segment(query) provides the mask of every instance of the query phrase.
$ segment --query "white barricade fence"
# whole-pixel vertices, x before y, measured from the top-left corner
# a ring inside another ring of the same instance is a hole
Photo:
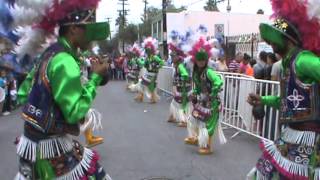
[[[173,67],[165,66],[159,70],[159,73],[157,79],[157,84],[158,89],[168,94],[172,94],[173,83],[174,69]]]
[[[223,90],[220,95],[221,98],[222,108],[220,116],[222,123],[227,126],[238,130],[238,132],[232,136],[232,138],[241,132],[244,132],[250,135],[260,138],[260,139],[273,140],[277,138],[279,134],[278,120],[279,112],[274,108],[263,106],[252,107],[247,102],[247,98],[250,93],[255,93],[261,95],[279,95],[280,91],[279,82],[255,79],[249,76],[236,73],[218,72],[221,76],[224,82]],[[165,67],[160,70],[158,77],[158,89],[167,93],[172,94],[172,84],[174,69],[171,67]],[[259,119],[255,119],[253,115],[253,108],[256,113]]]

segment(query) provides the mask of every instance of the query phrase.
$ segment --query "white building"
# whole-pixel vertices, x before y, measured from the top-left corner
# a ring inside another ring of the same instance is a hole
[[[208,30],[208,36],[213,37],[237,36],[239,35],[257,33],[259,32],[259,24],[263,22],[267,23],[271,22],[269,15],[253,14],[231,13],[214,12],[204,11],[184,11],[179,13],[167,13],[167,33],[165,34],[163,33],[162,22],[162,15],[157,16],[153,19],[152,28],[152,36],[158,39],[160,43],[160,49],[163,40],[169,38],[165,36],[167,36],[172,30],[176,30],[183,33],[190,28],[194,30],[198,28],[200,24],[204,25]]]

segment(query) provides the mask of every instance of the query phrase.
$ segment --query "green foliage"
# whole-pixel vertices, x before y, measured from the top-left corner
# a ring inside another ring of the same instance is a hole
[[[206,2],[206,6],[204,6],[205,11],[219,11],[218,6],[217,8],[217,3],[223,2],[225,0],[209,0]]]
[[[136,41],[138,40],[138,26],[134,24],[129,24],[129,25],[125,27],[123,31],[119,33],[119,38],[123,40],[124,40],[125,43],[132,44]]]

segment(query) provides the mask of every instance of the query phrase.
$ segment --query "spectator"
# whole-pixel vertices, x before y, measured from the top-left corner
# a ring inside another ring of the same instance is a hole
[[[117,79],[119,80],[123,80],[123,69],[124,55],[121,55],[120,57],[116,59],[116,63],[115,66],[116,64]]]
[[[278,60],[280,61],[275,62],[272,67],[271,72],[271,80],[274,81],[280,81],[280,71],[282,63],[282,60]]]
[[[127,75],[129,71],[127,64],[128,62],[128,58],[125,54],[124,59],[124,60],[122,64],[123,74],[123,79],[126,80]]]
[[[111,76],[114,81],[116,78],[116,68],[114,60],[111,60],[110,64],[111,63],[110,65],[111,69]]]
[[[245,53],[243,57],[243,59],[241,63],[240,64],[239,70],[238,72],[242,74],[245,74],[249,76],[253,76],[254,72],[253,73],[253,68],[251,67],[249,63],[251,59],[251,57],[247,54]]]
[[[10,84],[8,79],[7,72],[6,70],[2,70],[0,75],[3,80],[4,84],[5,96],[5,100],[2,111],[2,115],[6,116],[10,114],[11,108],[11,100],[9,91],[9,86]]]
[[[226,72],[228,71],[228,68],[224,57],[220,58],[218,58],[218,60],[216,64],[217,64],[217,71]]]
[[[250,62],[250,66],[252,67],[256,66],[254,65],[257,64],[257,61],[254,59],[253,58]]]
[[[268,53],[267,56],[267,66],[265,74],[266,77],[265,78],[266,80],[270,80],[272,79],[271,74],[274,63],[278,62],[277,61],[277,59],[274,53]]]
[[[234,72],[235,73],[239,72],[240,62],[241,62],[243,58],[243,54],[240,52],[239,51],[236,55],[235,59],[230,62],[228,68],[230,72]]]
[[[264,51],[261,51],[259,55],[259,59],[257,63],[253,66],[254,72],[254,77],[257,79],[265,79],[266,77],[265,78],[265,73],[267,66],[267,59],[268,53]]]

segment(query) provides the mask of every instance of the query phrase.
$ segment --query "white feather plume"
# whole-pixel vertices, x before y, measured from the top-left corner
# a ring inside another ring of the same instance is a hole
[[[319,22],[320,20],[320,0],[308,0],[307,9],[307,11],[309,19],[316,18],[317,18]]]
[[[49,8],[50,8],[53,3],[53,0],[16,0],[16,4],[21,7],[23,7],[27,9],[31,9],[35,11],[40,14],[45,15],[45,11]]]
[[[211,51],[211,56],[214,60],[215,59],[219,58],[220,52],[220,50],[216,48],[212,48]]]
[[[148,43],[151,42],[151,43],[154,48],[156,52],[155,54],[159,53],[158,52],[158,40],[152,37],[147,37],[149,38],[146,38],[142,44],[142,47],[145,48]]]
[[[23,36],[22,37],[15,48],[15,52],[17,53],[18,57],[18,59],[21,59],[24,55],[29,54],[27,55],[33,56],[37,54],[42,47],[42,46],[45,42],[46,38],[45,37],[44,31],[40,29],[33,28],[29,26],[24,28],[23,28],[25,35]]]
[[[36,22],[38,22],[42,19],[40,15],[40,14],[33,10],[18,6],[14,6],[16,7],[10,9],[11,13],[12,15],[13,13],[14,23],[14,27],[21,26],[25,26],[30,25]]]

